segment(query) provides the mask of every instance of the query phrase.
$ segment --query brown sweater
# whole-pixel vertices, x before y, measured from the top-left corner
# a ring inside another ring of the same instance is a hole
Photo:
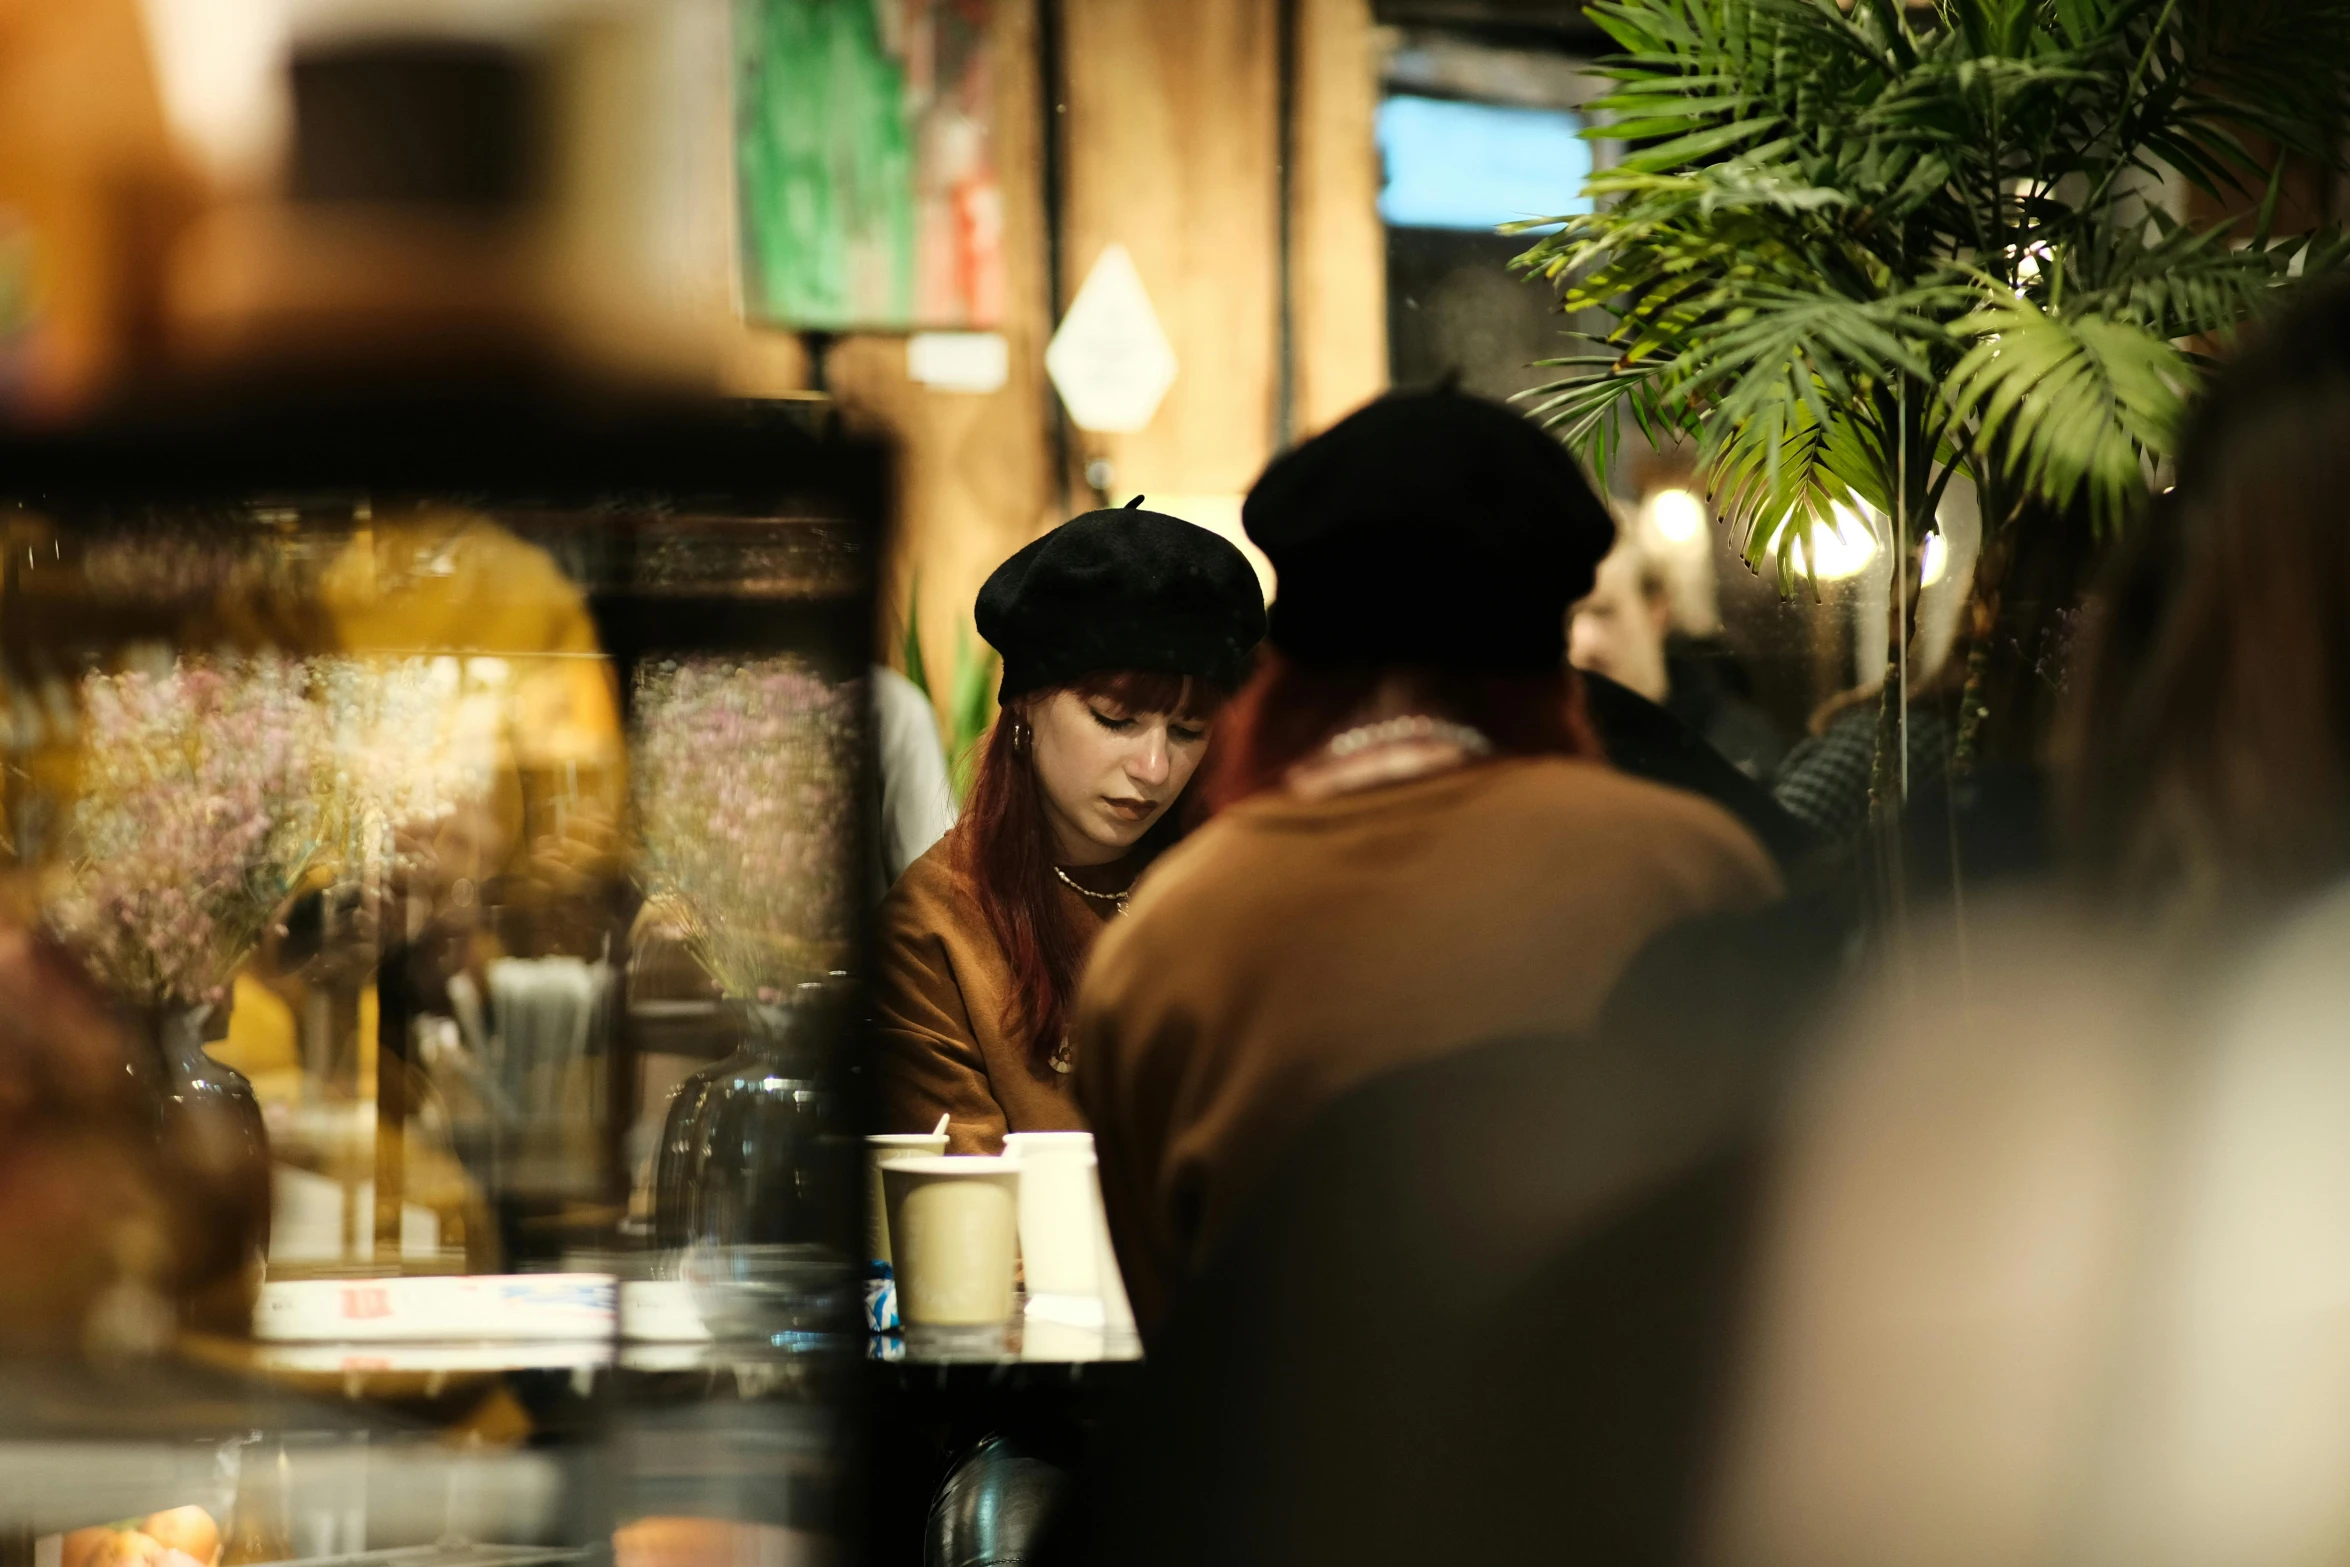
[[[1742,827],[1712,803],[1581,761],[1518,758],[1316,802],[1267,793],[1227,811],[1161,859],[1095,952],[1076,1006],[1077,1096],[1094,1126],[1110,1225],[1138,1316],[1148,1330],[1291,1138],[1328,1100],[1372,1075],[1511,1031],[1570,1031],[1589,1025],[1626,964],[1658,930],[1699,912],[1764,905],[1781,891],[1774,864]]]
[[[882,1132],[928,1132],[947,1114],[951,1153],[998,1153],[1006,1131],[1084,1130],[1086,1122],[1071,1096],[1068,1075],[1032,1063],[1027,1032],[1013,1027],[1005,1009],[1013,987],[1009,965],[953,858],[958,833],[951,832],[906,869],[881,906],[876,961],[876,1068]],[[1062,906],[1076,928],[1092,936],[1105,923],[1115,906],[1062,887]],[[1098,890],[1122,888],[1132,879],[1132,867],[1122,862],[1069,873]]]

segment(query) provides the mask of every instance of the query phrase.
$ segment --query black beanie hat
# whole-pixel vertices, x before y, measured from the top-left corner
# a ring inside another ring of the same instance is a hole
[[[1060,525],[1015,553],[985,580],[976,602],[977,630],[1003,656],[1002,701],[1097,672],[1142,671],[1199,679],[1233,692],[1246,679],[1253,650],[1265,633],[1264,596],[1254,569],[1236,546],[1202,526],[1139,508],[1139,495],[1126,509],[1090,511]]]
[[[1412,665],[1463,671],[1545,671],[1564,663],[1567,609],[1592,589],[1596,567],[1614,543],[1614,520],[1560,443],[1499,403],[1446,390],[1382,397],[1272,462],[1245,500],[1244,527],[1277,568],[1270,634],[1273,645],[1304,664],[1321,666]]]

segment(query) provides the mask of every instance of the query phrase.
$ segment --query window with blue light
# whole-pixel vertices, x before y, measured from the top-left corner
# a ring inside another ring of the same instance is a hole
[[[1581,138],[1579,117],[1567,111],[1484,104],[1399,94],[1385,98],[1377,112],[1376,135],[1386,174],[1378,209],[1387,226],[1491,231],[1503,223],[1586,212],[1590,204],[1578,194],[1592,166],[1592,146]]]

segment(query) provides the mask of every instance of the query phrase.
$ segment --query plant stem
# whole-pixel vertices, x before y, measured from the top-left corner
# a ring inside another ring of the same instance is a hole
[[[1893,508],[1889,556],[1890,588],[1885,630],[1887,641],[1886,673],[1880,696],[1872,762],[1870,823],[1876,844],[1878,910],[1881,929],[1895,947],[1902,945],[1906,931],[1907,895],[1902,822],[1908,795],[1908,653],[1922,563],[1910,494],[1912,443],[1911,389],[1906,377],[1898,384],[1893,411],[1894,461],[1889,490]]]
[[[1971,775],[1980,751],[1982,727],[1988,714],[1988,684],[1994,642],[2000,622],[2003,591],[2012,549],[2008,496],[1993,459],[1981,464],[1978,485],[1979,537],[1978,555],[1968,604],[1966,673],[1951,766],[1953,779]]]

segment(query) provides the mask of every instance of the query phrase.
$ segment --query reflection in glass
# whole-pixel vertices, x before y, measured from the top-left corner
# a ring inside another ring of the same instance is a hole
[[[654,1202],[659,1242],[694,1245],[683,1266],[711,1330],[727,1337],[823,1330],[844,1312],[849,1279],[850,1147],[821,1069],[841,1022],[825,982],[846,968],[855,915],[852,842],[865,707],[862,681],[829,682],[800,659],[664,659],[640,670],[633,707],[641,878],[690,951],[731,1002],[745,1029],[735,1056],[688,1078],[673,1101],[662,1134]]]
[[[82,777],[65,832],[66,888],[50,907],[53,925],[125,1004],[147,1008],[212,1004],[223,1000],[229,979],[321,850],[325,811],[320,795],[323,736],[309,691],[309,672],[300,662],[267,655],[248,658],[191,657],[85,677],[81,689]]]
[[[846,1000],[802,1020],[798,987],[853,967],[863,746],[861,670],[868,622],[866,496],[880,496],[878,455],[848,464],[733,409],[628,442],[561,443],[561,462],[523,442],[370,419],[338,431],[388,448],[345,474],[278,409],[246,446],[206,425],[187,450],[83,469],[51,494],[16,461],[0,508],[0,1230],[0,1537],[55,1563],[64,1536],[202,1508],[229,1564],[405,1551],[447,1566],[526,1567],[610,1553],[616,1513],[689,1512],[812,1551],[839,1527],[841,1351],[854,1208],[831,1089]],[[713,1072],[709,1197],[682,1235],[735,1269],[722,1301],[775,1324],[773,1280],[793,1309],[737,1365],[728,1400],[756,1407],[757,1458],[657,1496],[631,1490],[613,1455],[617,1314],[551,1326],[526,1279],[446,1275],[571,1274],[589,1296],[632,1267],[622,1152],[664,1108],[641,1056],[705,1059],[744,1046]],[[642,974],[652,928],[676,928],[673,973]],[[633,776],[621,717],[625,692],[651,767]],[[675,1007],[664,1035],[628,1007],[635,992]],[[621,472],[578,477],[613,447],[636,453]],[[428,1339],[452,1320],[510,1335]]]
[[[801,659],[777,657],[757,660],[671,659],[649,664],[637,676],[634,760],[641,844],[640,873],[649,895],[674,899],[687,945],[729,998],[768,1004],[846,967],[854,913],[850,826],[855,818],[865,704],[863,681],[827,682]]]

